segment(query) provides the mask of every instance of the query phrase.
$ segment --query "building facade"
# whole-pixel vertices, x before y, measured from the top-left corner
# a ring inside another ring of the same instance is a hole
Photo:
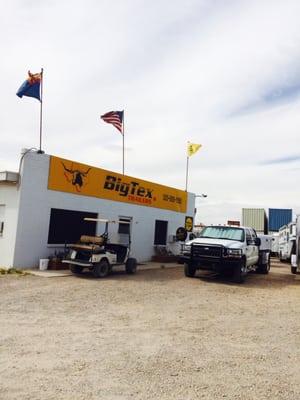
[[[105,170],[56,157],[31,151],[22,155],[20,173],[0,178],[0,266],[6,267],[29,268],[37,266],[40,258],[46,258],[64,249],[65,243],[71,243],[79,239],[81,234],[102,234],[104,227],[101,222],[85,222],[84,217],[99,218],[118,221],[110,226],[109,234],[112,241],[117,240],[125,243],[128,238],[126,225],[130,228],[132,256],[140,262],[151,260],[157,246],[165,246],[176,251],[174,236],[178,227],[184,226],[187,217],[194,218],[195,206],[195,194]]]

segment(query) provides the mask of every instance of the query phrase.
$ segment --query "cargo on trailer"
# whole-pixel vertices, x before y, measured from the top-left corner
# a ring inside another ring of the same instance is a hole
[[[268,215],[268,230],[274,232],[279,231],[280,228],[285,225],[289,224],[292,220],[292,209],[279,209],[269,208]]]
[[[243,208],[242,211],[242,225],[245,226],[251,227],[260,233],[267,233],[267,220],[265,210],[262,208]]]

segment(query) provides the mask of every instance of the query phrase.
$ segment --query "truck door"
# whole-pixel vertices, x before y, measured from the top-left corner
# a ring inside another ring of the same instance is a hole
[[[247,266],[249,266],[253,264],[254,252],[253,246],[254,248],[253,238],[249,229],[246,229],[246,250]]]
[[[252,252],[252,265],[258,264],[257,263],[259,256],[259,249],[255,242],[256,242],[257,235],[255,231],[252,229],[251,228],[250,232],[252,239],[253,246],[252,247],[253,251]]]

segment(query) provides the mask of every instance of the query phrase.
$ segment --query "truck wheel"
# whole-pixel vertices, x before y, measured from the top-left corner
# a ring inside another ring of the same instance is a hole
[[[293,274],[297,274],[297,267],[291,266],[291,273]]]
[[[196,270],[195,266],[189,263],[185,263],[184,266],[184,273],[186,277],[194,277]]]
[[[243,283],[245,280],[247,272],[246,260],[242,258],[241,262],[236,265],[234,269],[233,276],[233,282],[238,283]]]
[[[125,269],[127,274],[135,274],[137,270],[137,260],[134,258],[128,258],[125,265]]]
[[[108,261],[104,259],[101,259],[99,263],[95,264],[93,269],[92,272],[95,278],[103,278],[107,276],[109,274],[110,268]]]
[[[265,264],[260,265],[256,270],[256,272],[260,273],[261,274],[268,274],[270,270],[270,256],[268,259],[268,262]]]
[[[77,274],[81,274],[83,270],[83,267],[77,265],[71,264],[69,264],[69,268],[72,273]]]

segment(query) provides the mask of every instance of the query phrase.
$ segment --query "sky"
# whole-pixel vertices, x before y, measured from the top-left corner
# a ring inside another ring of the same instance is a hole
[[[28,70],[35,73],[44,68],[43,105],[43,150],[47,153],[116,172],[122,172],[122,136],[114,127],[101,121],[100,115],[112,110],[124,110],[125,174],[184,190],[186,182],[187,142],[202,144],[202,148],[189,159],[188,191],[208,196],[196,198],[196,223],[224,223],[228,220],[241,220],[241,208],[292,208],[295,214],[300,213],[300,26],[299,22],[300,4],[299,0],[176,0],[170,1],[118,0],[2,0],[1,5],[0,26],[1,70],[0,121],[0,170],[18,171],[21,148],[39,147],[39,102],[31,97],[18,98],[15,93],[26,78]]]

